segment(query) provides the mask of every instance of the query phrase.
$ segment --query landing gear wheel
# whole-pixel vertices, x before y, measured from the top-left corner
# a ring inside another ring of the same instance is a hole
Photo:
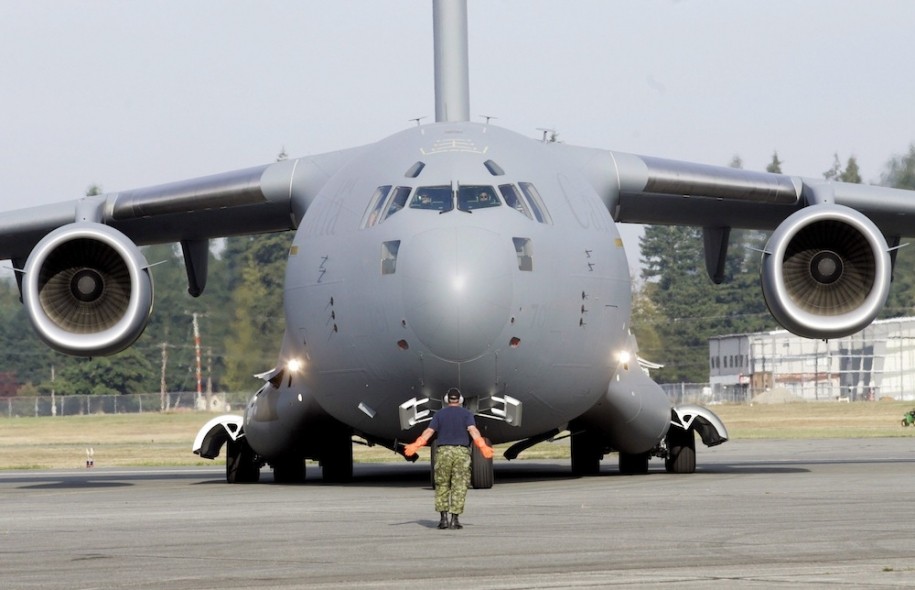
[[[621,452],[619,454],[619,470],[622,475],[641,475],[648,473],[648,467],[650,456],[648,452],[644,453],[632,454]]]
[[[668,456],[665,460],[665,468],[668,473],[673,473],[682,474],[695,472],[696,466],[695,436],[692,430],[685,431],[679,428],[672,427],[667,435]]]
[[[603,454],[603,449],[601,444],[597,437],[587,432],[583,432],[571,436],[571,465],[573,474],[577,476],[588,476],[597,475],[600,470],[600,464]]]
[[[320,459],[322,470],[322,478],[324,483],[346,483],[352,481],[353,473],[353,463],[352,436],[350,431],[345,428],[335,428],[324,436],[324,443]]]
[[[306,469],[303,457],[287,457],[273,463],[274,482],[284,484],[303,483],[306,478]]]
[[[260,473],[260,465],[257,460],[256,455],[247,442],[245,438],[234,441],[227,441],[226,446],[226,479],[228,483],[255,483],[259,481]]]
[[[475,489],[489,489],[493,487],[494,480],[493,467],[493,460],[484,458],[478,446],[471,444],[471,486]],[[487,445],[491,446],[489,439],[485,439]]]

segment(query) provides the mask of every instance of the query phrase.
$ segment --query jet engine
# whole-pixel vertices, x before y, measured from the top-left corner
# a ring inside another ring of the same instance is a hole
[[[786,329],[802,337],[824,339],[843,337],[859,331],[872,322],[885,304],[891,280],[891,263],[886,241],[879,229],[867,218],[853,209],[841,205],[820,204],[807,207],[786,218],[774,231],[763,253],[761,280],[765,301],[773,317]]]
[[[43,341],[57,351],[76,356],[108,355],[122,351],[133,343],[145,329],[152,308],[153,296],[152,278],[145,258],[134,243],[117,230],[101,224],[84,222],[63,226],[46,235],[33,249],[26,262],[22,284],[22,296],[32,325]]]

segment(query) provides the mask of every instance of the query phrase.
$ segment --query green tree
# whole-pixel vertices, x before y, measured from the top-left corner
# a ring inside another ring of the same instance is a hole
[[[116,355],[108,357],[97,357],[82,359],[70,364],[57,374],[55,385],[57,393],[63,395],[118,395],[144,392],[144,384],[154,371],[148,359],[138,349],[130,348]]]
[[[214,391],[223,389],[222,376],[224,372],[224,343],[231,314],[228,303],[230,297],[226,277],[226,263],[210,252],[208,280],[203,294],[197,298],[189,296],[185,266],[179,245],[165,244],[144,248],[144,254],[152,266],[156,292],[156,299],[150,321],[144,333],[134,346],[143,351],[147,358],[153,359],[158,370],[147,386],[149,392],[160,390],[162,363],[166,368],[166,390],[171,391],[193,391],[196,387],[196,356],[192,317],[197,314],[200,329],[204,373],[208,368]]]
[[[834,161],[833,165],[830,169],[823,173],[824,178],[835,181],[851,183],[861,183],[861,179],[857,162],[854,156],[849,157],[843,170],[838,154],[834,154]]]
[[[894,317],[915,314],[915,250],[912,246],[897,249],[893,273],[893,281],[886,305],[880,317]],[[915,190],[915,142],[909,146],[908,152],[894,157],[887,163],[881,178],[881,185],[902,189]]]
[[[632,324],[637,339],[649,328],[658,335],[656,349],[652,344],[652,339],[639,340],[641,353],[644,358],[664,364],[664,368],[654,373],[656,379],[666,382],[701,382],[707,380],[707,331],[703,325],[703,320],[715,314],[713,287],[704,270],[702,246],[702,232],[699,228],[680,226],[647,226],[641,240],[643,293],[660,312],[660,323],[650,326]]]
[[[767,172],[780,174],[782,171],[781,167],[783,163],[778,157],[777,151],[774,151],[771,162],[767,165],[766,170]]]
[[[641,357],[651,360],[647,350],[653,354],[663,350],[661,337],[658,331],[658,327],[663,325],[664,321],[658,306],[654,303],[649,295],[649,290],[642,282],[642,287],[634,291],[632,295],[631,329],[637,340]]]
[[[289,250],[294,236],[293,232],[279,233],[233,238],[228,241],[225,255],[228,259],[228,279],[232,288],[231,305],[234,315],[229,321],[231,328],[225,339],[226,363],[225,385],[232,391],[245,391],[254,389],[257,385],[252,376],[275,366],[285,326],[283,307],[285,268]]]
[[[909,189],[915,189],[915,143],[910,145],[907,153],[895,156],[886,164],[885,169],[881,176],[881,185],[891,187]]]

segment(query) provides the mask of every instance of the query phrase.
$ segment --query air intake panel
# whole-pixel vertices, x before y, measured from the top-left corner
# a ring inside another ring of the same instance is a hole
[[[823,339],[842,337],[858,332],[874,320],[886,301],[891,280],[891,264],[886,242],[881,232],[869,219],[853,209],[838,205],[822,204],[804,208],[785,219],[771,236],[763,256],[761,281],[766,304],[775,319],[786,329],[803,337]]]
[[[23,300],[33,327],[44,342],[57,351],[76,356],[110,355],[122,351],[133,343],[145,329],[152,308],[153,288],[147,262],[135,244],[114,228],[95,223],[74,223],[54,230],[38,243],[27,260],[22,288]]]

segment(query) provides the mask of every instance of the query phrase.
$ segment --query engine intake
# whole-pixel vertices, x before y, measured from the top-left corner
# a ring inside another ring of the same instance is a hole
[[[152,308],[153,288],[147,261],[134,243],[116,229],[96,223],[74,223],[60,228],[50,233],[36,245],[27,260],[22,288],[23,300],[33,327],[44,342],[57,351],[78,356],[110,355],[122,351],[133,343],[145,329]]]
[[[853,209],[839,205],[823,204],[804,208],[785,219],[771,236],[764,253],[761,275],[764,298],[773,317],[786,329],[803,337],[824,339],[842,337],[858,332],[873,321],[886,302],[891,280],[891,263],[886,242],[881,232],[869,219]]]

